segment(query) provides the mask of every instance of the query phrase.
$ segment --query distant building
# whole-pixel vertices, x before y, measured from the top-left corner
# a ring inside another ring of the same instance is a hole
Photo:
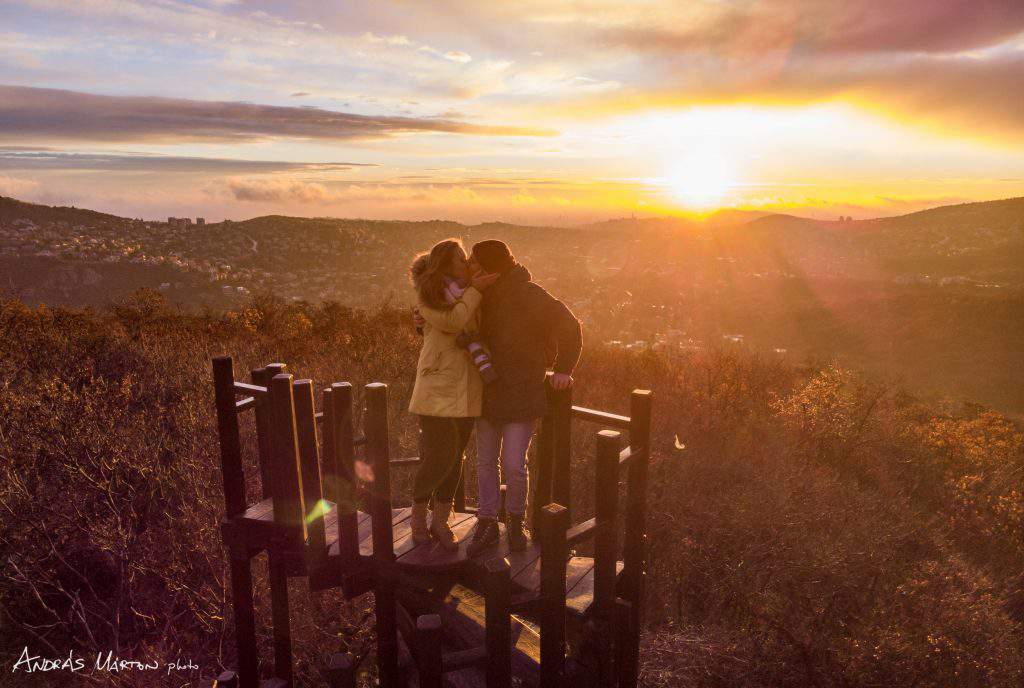
[[[201,217],[197,217],[196,220],[196,225],[205,225],[205,218]]]

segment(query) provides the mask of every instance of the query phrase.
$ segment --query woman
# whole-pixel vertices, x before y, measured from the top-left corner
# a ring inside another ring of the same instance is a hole
[[[462,474],[463,456],[475,418],[480,415],[482,402],[482,383],[479,372],[465,349],[457,343],[457,336],[464,331],[474,331],[478,324],[482,291],[496,279],[496,275],[470,274],[466,253],[458,239],[449,239],[436,244],[429,252],[416,256],[410,268],[411,278],[418,297],[418,310],[424,321],[423,338],[409,410],[420,417],[420,465],[415,479],[411,523],[414,542],[425,543],[434,538],[446,549],[457,549],[458,541],[447,522],[452,512],[454,495]],[[427,522],[430,501],[434,504],[429,526]]]

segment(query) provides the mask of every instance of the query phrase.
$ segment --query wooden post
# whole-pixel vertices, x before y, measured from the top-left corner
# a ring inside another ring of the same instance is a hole
[[[624,660],[628,666],[621,670],[633,678],[633,686],[639,669],[639,633],[641,628],[646,556],[646,530],[645,521],[648,468],[650,456],[650,432],[652,408],[652,393],[647,390],[634,390],[631,396],[630,411],[630,438],[631,458],[628,465],[628,483],[626,503],[624,546],[624,596],[630,604],[631,613],[630,626],[632,637]]]
[[[292,647],[290,629],[289,595],[286,562],[286,544],[276,539],[268,547],[268,575],[270,587],[271,615],[273,630],[274,662],[274,675],[286,681],[290,685],[292,681]]]
[[[236,672],[226,671],[220,674],[214,682],[214,688],[239,688],[239,678]]]
[[[306,540],[306,529],[304,517],[293,387],[293,377],[289,374],[277,374],[271,379],[269,388],[272,412],[274,461],[272,465],[274,513],[275,523],[283,528],[283,533],[272,539],[268,546],[268,572],[269,576],[275,664],[274,675],[290,685],[293,677],[287,571],[287,559],[289,552],[301,552]]]
[[[616,598],[615,605],[615,653],[616,681],[618,688],[636,688],[638,683],[637,666],[632,662],[633,652],[632,648],[634,644],[636,634],[631,626],[634,617],[631,603],[621,598]]]
[[[570,472],[571,450],[572,388],[552,392],[552,400],[555,408],[554,423],[554,442],[552,480],[552,501],[565,507],[569,514],[568,518],[571,522],[571,485]]]
[[[321,459],[322,473],[322,485],[324,498],[336,504],[338,503],[339,480],[338,469],[338,455],[336,443],[336,426],[333,399],[333,391],[330,386],[322,390],[322,421],[321,428],[322,432],[323,452]]]
[[[270,389],[274,431],[273,436],[274,458],[273,467],[274,489],[273,494],[275,522],[287,531],[288,545],[298,550],[305,544],[306,534],[303,506],[302,485],[292,383],[294,378],[288,374],[279,374],[272,377]]]
[[[323,497],[320,470],[320,462],[315,413],[313,382],[308,379],[294,381],[293,387],[300,460],[304,522],[308,530],[308,551],[311,562],[319,564],[326,560],[327,552],[325,525],[326,509],[322,502]]]
[[[440,617],[436,614],[420,615],[415,622],[417,626],[419,683],[420,688],[443,688],[442,644],[442,626]]]
[[[366,420],[367,456],[371,463],[374,473],[374,481],[371,492],[373,496],[372,505],[374,555],[377,559],[382,557],[389,561],[394,561],[390,483],[390,465],[388,403],[388,387],[381,383],[371,383],[366,386],[367,415]]]
[[[487,656],[486,679],[486,688],[510,688],[511,681],[511,585],[509,560],[502,558],[496,558],[488,561],[485,566],[485,639]]]
[[[286,368],[287,368],[286,364],[282,363],[271,363],[264,366],[271,379],[276,375],[283,374],[287,372]]]
[[[274,376],[286,372],[286,365],[282,363],[271,363],[262,368],[253,370],[251,374],[253,383],[266,388],[269,392],[265,397],[258,399],[254,414],[256,425],[258,454],[261,474],[261,494],[264,499],[272,498],[273,492],[274,469],[273,430],[273,411],[270,392],[271,381]]]
[[[346,653],[336,653],[330,658],[327,671],[328,684],[329,688],[356,688],[357,668],[351,657]]]
[[[261,491],[262,497],[266,499],[271,497],[272,476],[271,469],[272,462],[271,433],[271,412],[270,414],[269,394],[261,398],[257,398],[254,410],[254,418],[256,434]],[[250,377],[252,383],[259,386],[268,387],[271,376],[265,367],[251,370]]]
[[[606,623],[612,622],[615,588],[618,534],[617,530],[618,466],[621,436],[618,431],[602,430],[597,435],[595,516],[596,520],[595,551],[594,607],[596,617]]]
[[[554,460],[555,415],[552,397],[554,391],[547,382],[545,386],[546,402],[546,412],[541,420],[537,439],[534,466],[530,470],[530,480],[534,487],[532,510],[531,535],[535,539],[539,538],[539,527],[543,507],[552,501],[552,475]]]
[[[541,644],[540,688],[559,688],[562,680],[565,657],[565,614],[565,588],[567,553],[566,531],[569,525],[569,513],[565,507],[553,503],[544,507],[541,512],[540,530],[541,568],[540,594],[542,601],[542,608],[540,612]]]
[[[365,388],[367,411],[365,424],[367,457],[371,461],[374,473],[374,482],[371,489],[371,509],[373,554],[378,569],[375,578],[375,606],[378,664],[380,683],[385,688],[397,688],[400,684],[396,611],[393,585],[385,571],[394,561],[392,514],[390,488],[390,458],[388,434],[388,386],[381,383],[370,383]]]
[[[333,408],[335,449],[337,453],[336,462],[337,487],[336,502],[338,512],[339,548],[341,556],[346,568],[350,569],[358,563],[359,557],[357,508],[357,483],[353,464],[354,460],[352,399],[353,395],[353,387],[349,382],[333,383],[331,396]]]
[[[226,522],[223,526],[229,557],[231,581],[232,604],[235,628],[239,686],[243,688],[257,688],[259,681],[259,657],[255,631],[255,619],[252,584],[251,561],[247,544],[243,538],[231,532],[233,527],[230,522]]]
[[[241,456],[241,447],[237,414],[235,407],[234,378],[232,359],[227,356],[213,358],[213,372],[216,408],[226,515],[230,519],[243,513],[246,508],[246,489]]]
[[[618,538],[617,518],[619,453],[621,437],[619,431],[601,430],[597,437],[595,494],[595,510],[596,514],[593,623],[598,676],[597,685],[611,687],[615,685],[616,680],[613,667],[613,628],[616,579],[617,544]]]

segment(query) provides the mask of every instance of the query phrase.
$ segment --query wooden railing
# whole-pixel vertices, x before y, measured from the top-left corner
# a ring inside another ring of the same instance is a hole
[[[251,568],[254,556],[267,552],[273,629],[274,677],[262,686],[292,686],[293,676],[287,579],[303,575],[313,591],[339,587],[349,597],[372,589],[375,595],[378,674],[381,685],[391,688],[403,685],[408,669],[400,658],[411,653],[421,686],[441,686],[447,673],[469,666],[485,668],[487,687],[507,688],[511,683],[510,621],[513,608],[535,609],[540,629],[539,685],[563,688],[566,684],[566,563],[571,548],[588,539],[594,540],[592,621],[600,649],[593,686],[636,687],[638,671],[638,637],[646,556],[645,499],[650,436],[651,394],[638,389],[631,394],[629,416],[572,405],[571,391],[548,390],[548,411],[540,425],[537,446],[533,524],[540,551],[540,584],[535,599],[511,592],[509,560],[499,558],[482,562],[481,579],[486,602],[485,639],[480,647],[444,652],[439,618],[429,613],[410,619],[397,599],[401,591],[423,588],[424,583],[395,565],[390,469],[419,465],[419,457],[394,458],[389,447],[388,386],[377,382],[365,386],[363,434],[355,434],[352,384],[337,382],[322,390],[320,410],[316,408],[313,381],[293,378],[279,362],[251,371],[251,382],[235,381],[231,358],[221,357],[212,361],[225,506],[222,531],[229,558],[238,661],[237,674],[223,673],[215,685],[256,688],[259,678]],[[573,420],[598,424],[595,471],[595,516],[575,525],[571,524],[570,454]],[[262,502],[247,504],[238,416],[250,411],[254,414],[256,452]],[[330,686],[354,687],[356,668],[351,656],[334,654],[326,670]],[[363,496],[370,523],[371,557],[360,555],[359,497]],[[356,468],[358,447],[373,472],[373,482],[361,486]],[[622,575],[617,574],[619,523],[624,524]],[[619,509],[620,468],[626,471],[626,505]],[[456,509],[470,514],[460,490]],[[328,514],[338,530],[327,534]],[[627,431],[629,443],[623,449],[621,431]]]

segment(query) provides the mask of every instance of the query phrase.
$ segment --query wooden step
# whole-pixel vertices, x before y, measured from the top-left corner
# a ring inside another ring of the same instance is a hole
[[[485,602],[483,597],[464,585],[454,585],[442,601],[440,611],[447,645],[453,650],[469,653],[485,645]],[[511,616],[512,657],[512,675],[522,682],[517,685],[536,686],[539,680],[540,652],[540,640],[539,631],[536,627],[517,615]],[[445,685],[454,688],[486,688],[486,678],[483,664],[487,656],[483,653],[480,664],[445,673]]]

